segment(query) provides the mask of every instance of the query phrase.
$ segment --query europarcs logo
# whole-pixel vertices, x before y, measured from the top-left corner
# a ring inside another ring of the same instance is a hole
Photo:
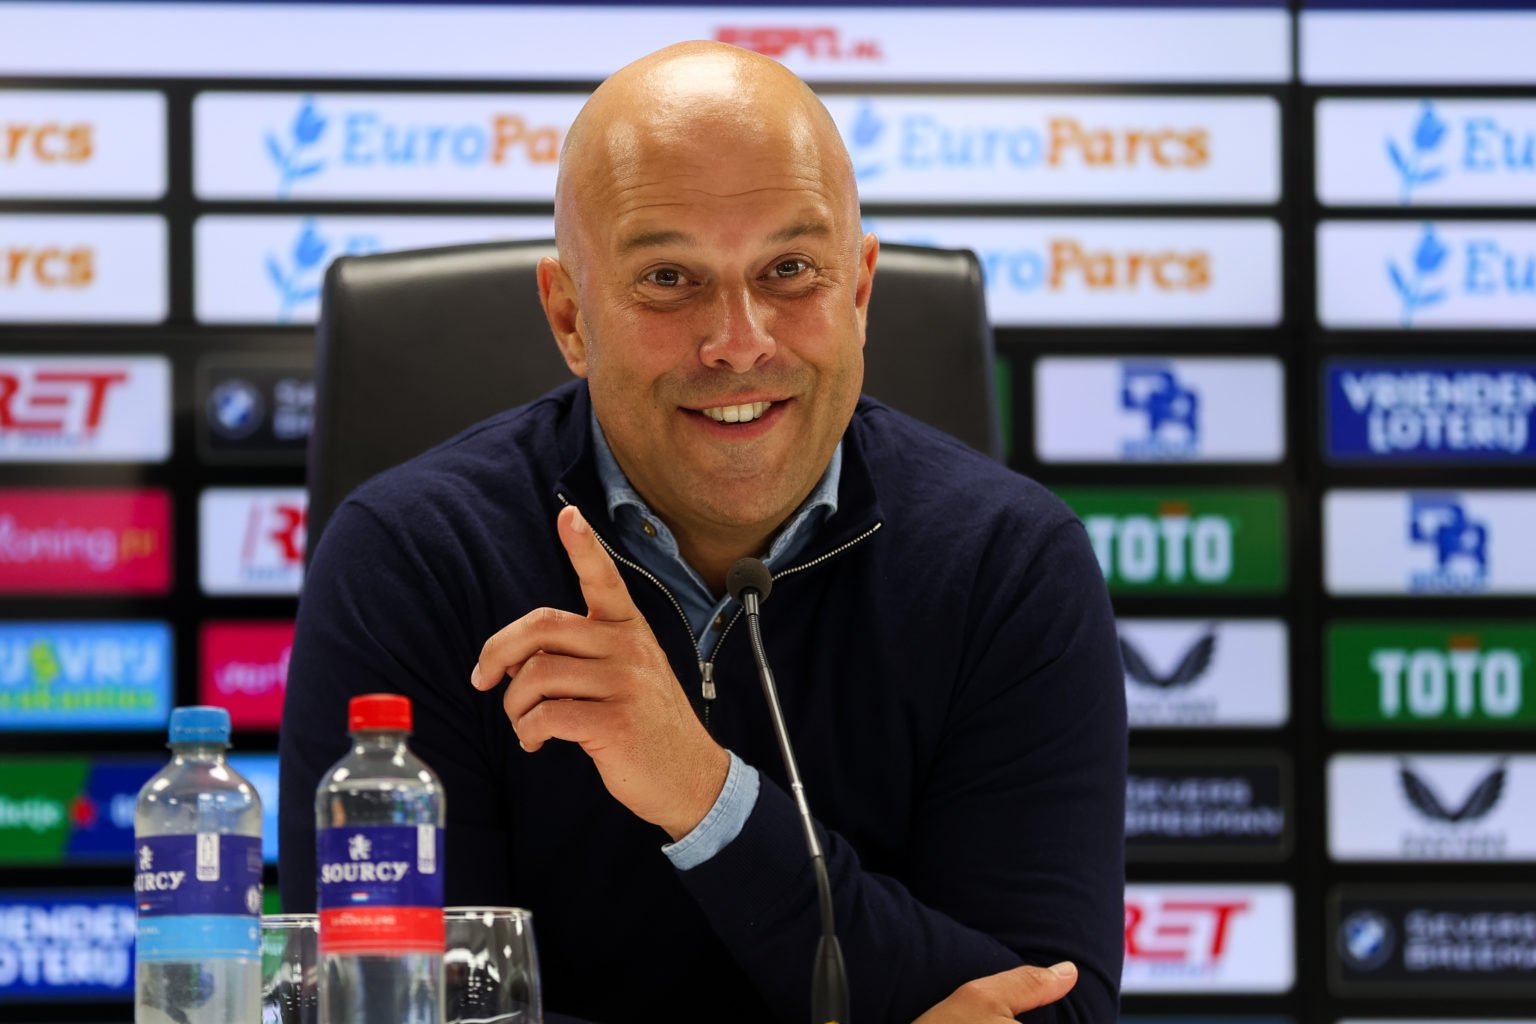
[[[320,98],[304,93],[286,120],[262,133],[263,150],[275,178],[276,198],[287,199],[317,177],[353,173],[378,174],[393,171],[472,171],[518,166],[552,169],[557,163],[565,126],[529,112],[516,112],[517,103],[496,97],[354,96]],[[216,96],[209,99],[218,104],[226,97]]]
[[[301,222],[288,247],[267,251],[264,261],[267,282],[275,294],[277,302],[276,322],[288,322],[298,310],[319,299],[324,271],[331,261],[341,255],[361,255],[379,251],[384,246],[377,235],[367,231],[336,235],[325,233],[313,218],[307,218]]]
[[[1388,257],[1384,269],[1400,308],[1400,325],[1405,329],[1413,329],[1420,314],[1449,307],[1450,316],[1479,302],[1507,303],[1513,300],[1536,300],[1536,248],[1520,244],[1510,235],[1503,237],[1493,224],[1486,231],[1471,223],[1462,224],[1451,238],[1442,226],[1426,222],[1409,252]]]
[[[1202,111],[1171,100],[1158,111],[1147,101],[1070,98],[1046,102],[1028,99],[1001,101],[971,97],[952,99],[899,97],[881,100],[865,96],[845,122],[844,135],[860,183],[899,173],[956,171],[995,175],[1026,172],[1123,171],[1202,171],[1212,162],[1212,129]]]
[[[1502,176],[1536,175],[1536,131],[1527,126],[1507,123],[1499,113],[1509,105],[1492,103],[1482,107],[1462,102],[1441,106],[1428,99],[1422,100],[1411,123],[1384,139],[1385,154],[1399,181],[1399,205],[1408,206],[1421,197],[1432,202],[1436,187],[1446,185],[1456,177],[1491,179]]]

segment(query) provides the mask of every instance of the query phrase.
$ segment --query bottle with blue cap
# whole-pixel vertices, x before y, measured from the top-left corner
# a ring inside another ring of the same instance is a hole
[[[137,911],[135,999],[135,1024],[246,1024],[260,1020],[260,915],[262,907],[261,804],[255,788],[226,763],[231,721],[225,708],[193,706],[173,709],[169,729],[170,763],[146,783],[139,793],[135,816],[135,895]]]

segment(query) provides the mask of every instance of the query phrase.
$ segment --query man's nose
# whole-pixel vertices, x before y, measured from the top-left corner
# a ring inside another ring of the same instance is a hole
[[[727,369],[740,373],[773,359],[777,346],[769,328],[772,311],[767,301],[757,297],[747,288],[721,289],[710,309],[711,320],[705,327],[699,353],[701,361],[708,367]]]

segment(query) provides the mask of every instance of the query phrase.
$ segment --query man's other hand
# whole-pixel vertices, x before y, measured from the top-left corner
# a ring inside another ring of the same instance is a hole
[[[1013,1021],[1019,1014],[1054,1002],[1065,996],[1074,986],[1078,975],[1075,965],[1064,961],[1049,968],[1024,966],[974,980],[959,987],[955,992],[923,1014],[914,1024],[999,1024]]]
[[[503,707],[524,750],[536,752],[551,738],[576,742],[592,758],[609,792],[639,817],[664,828],[675,842],[691,831],[715,804],[729,769],[729,754],[710,737],[692,708],[650,628],[634,604],[613,561],[577,508],[567,507],[558,514],[558,534],[576,572],[588,610],[586,616],[551,608],[536,608],[487,639],[470,680],[477,689],[490,690],[506,676],[513,678],[503,697]]]

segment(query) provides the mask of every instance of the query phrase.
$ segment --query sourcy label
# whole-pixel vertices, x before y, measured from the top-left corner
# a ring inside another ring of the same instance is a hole
[[[259,957],[259,917],[262,905],[262,861],[259,837],[208,833],[139,837],[135,848],[136,870],[134,885],[138,915],[137,956],[142,960],[221,959]]]
[[[321,829],[318,838],[318,890],[322,949],[329,954],[389,954],[403,952],[441,952],[444,947],[443,914],[443,830],[426,824],[335,827]]]

